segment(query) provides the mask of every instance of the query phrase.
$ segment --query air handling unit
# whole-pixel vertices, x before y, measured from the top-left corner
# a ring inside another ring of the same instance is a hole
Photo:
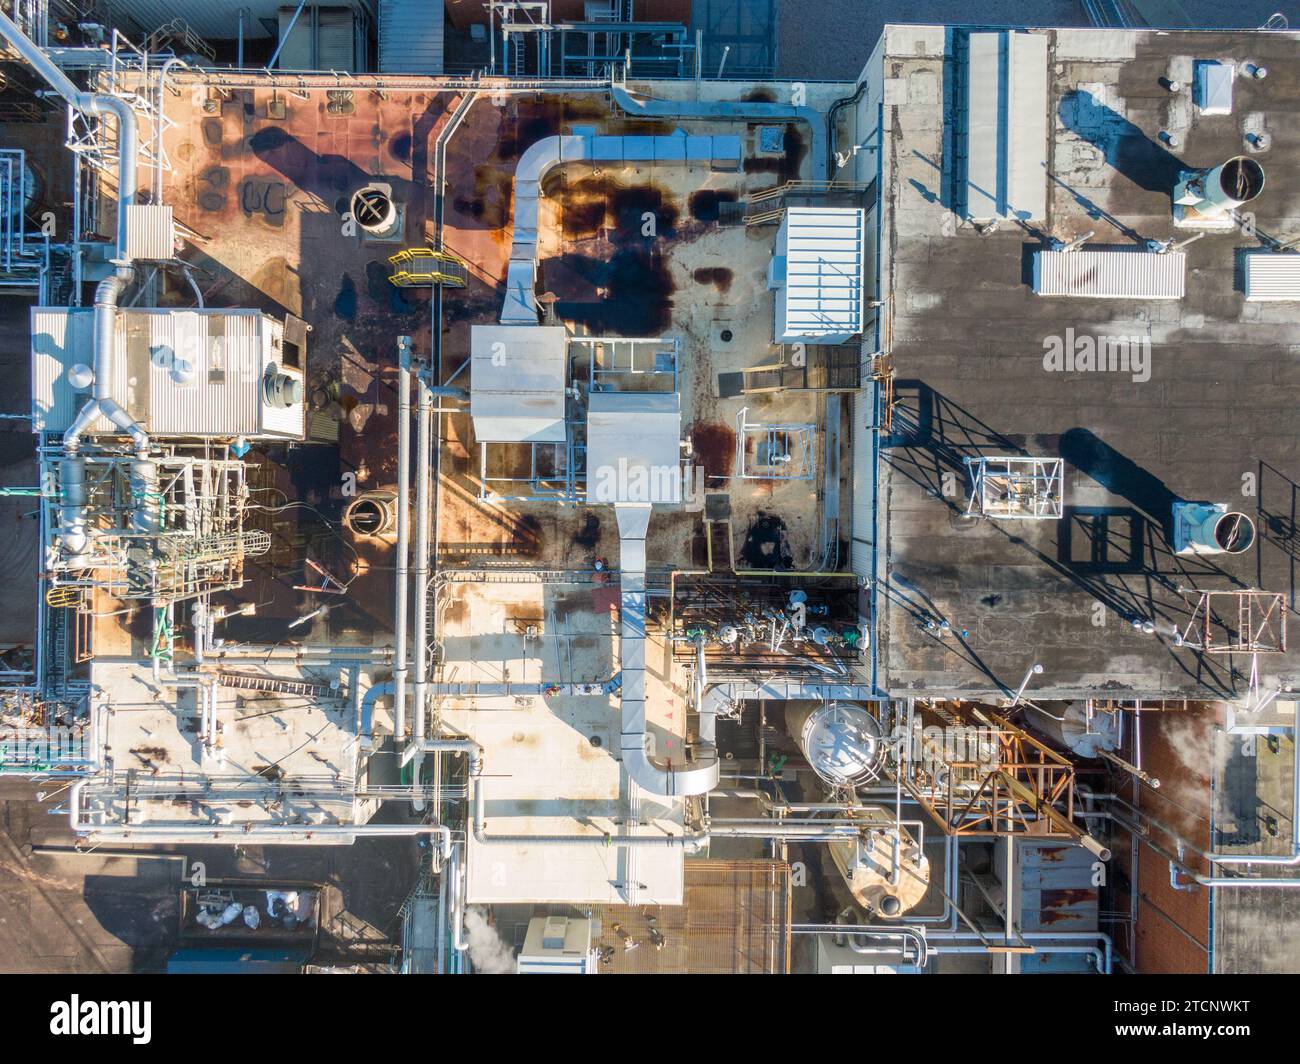
[[[767,276],[767,285],[775,294],[774,343],[843,344],[863,330],[864,211],[859,208],[789,207],[783,215]]]
[[[128,415],[153,436],[187,438],[233,437],[303,439],[305,426],[304,382],[306,326],[295,318],[283,323],[254,309],[187,310],[117,309],[113,325],[116,357],[100,368],[112,378],[104,382]],[[83,407],[93,382],[93,311],[86,309],[36,307],[32,311],[32,431],[65,433]],[[120,428],[101,413],[86,428],[87,436],[120,434]]]

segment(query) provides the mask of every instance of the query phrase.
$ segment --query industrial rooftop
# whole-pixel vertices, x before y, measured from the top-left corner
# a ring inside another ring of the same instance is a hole
[[[0,13],[0,325],[11,386],[0,400],[7,595],[0,641],[0,763],[17,855],[0,857],[0,897],[56,873],[73,884],[108,860],[212,863],[219,881],[141,886],[127,935],[165,902],[175,927],[120,969],[442,973],[1143,973],[1289,970],[1300,963],[1288,902],[1300,856],[1296,615],[1300,257],[1300,59],[1285,19],[1254,30],[1165,27],[1143,4],[1083,4],[1093,28],[886,24],[856,77],[782,79],[774,5],[661,2],[214,4],[189,23],[157,3],[122,1],[96,19],[54,1]],[[46,970],[37,939],[0,921],[0,970]],[[110,936],[89,886],[67,904]],[[345,855],[384,853],[382,877]]]

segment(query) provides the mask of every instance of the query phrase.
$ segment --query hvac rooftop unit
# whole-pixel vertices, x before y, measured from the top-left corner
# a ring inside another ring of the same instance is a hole
[[[1035,251],[1033,261],[1033,290],[1037,295],[1094,298],[1155,299],[1181,299],[1184,295],[1186,256],[1181,252],[1154,253],[1127,249],[1109,250]]]
[[[775,291],[774,343],[807,342],[821,344],[843,343],[863,330],[864,210],[856,208],[789,207],[782,218],[768,272],[768,288]]]
[[[305,323],[291,316],[285,324],[254,309],[175,310],[171,309],[122,309],[116,315],[116,357],[110,389],[131,417],[157,437],[231,437],[303,439],[305,429]],[[31,314],[32,354],[32,427],[35,432],[62,433],[69,427],[88,396],[91,383],[87,367],[93,362],[93,312],[90,308],[33,308]],[[101,415],[90,425],[89,434],[117,435],[120,431]]]
[[[1300,254],[1282,254],[1265,251],[1244,254],[1244,293],[1247,301],[1300,301]]]

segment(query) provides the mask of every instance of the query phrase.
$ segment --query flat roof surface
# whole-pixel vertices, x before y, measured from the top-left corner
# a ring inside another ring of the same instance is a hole
[[[445,658],[434,681],[564,685],[564,694],[525,693],[442,698],[439,711],[445,732],[470,736],[484,747],[484,806],[487,837],[591,834],[591,841],[565,845],[479,842],[471,835],[467,843],[467,898],[470,903],[537,902],[586,902],[675,905],[681,902],[683,848],[606,846],[603,834],[682,834],[683,799],[654,796],[634,787],[617,759],[621,722],[618,697],[605,687],[616,671],[616,587],[574,574],[572,580],[557,582],[526,574],[451,572],[439,596]],[[654,709],[647,729],[656,735],[657,748],[681,758],[685,725],[684,682],[663,640],[647,640],[647,686]],[[573,685],[594,685],[590,693],[579,693]]]
[[[221,824],[249,822],[286,825],[348,822],[356,815],[353,794],[359,761],[358,721],[344,691],[311,696],[217,686],[218,758],[205,754],[199,737],[201,716],[194,687],[156,682],[149,662],[95,659],[90,674],[97,693],[92,701],[101,715],[105,748],[113,755],[113,790],[107,790],[98,778],[87,787],[83,802],[88,812],[101,814],[106,822],[156,828],[171,824]],[[339,670],[301,668],[290,662],[263,663],[248,660],[222,665],[223,673],[323,684],[339,676]]]
[[[1240,287],[1240,257],[1270,234],[1286,240],[1300,229],[1300,145],[1286,135],[1300,112],[1300,77],[1295,34],[1051,30],[1049,202],[1041,230],[1006,222],[982,236],[951,208],[955,173],[943,31],[891,26],[887,46],[881,262],[891,308],[896,394],[892,435],[882,440],[880,551],[889,558],[878,600],[881,679],[892,693],[1000,693],[1017,688],[1031,663],[1043,664],[1030,694],[1197,697],[1243,693],[1251,662],[1176,647],[1173,632],[1187,623],[1202,591],[1258,588],[1284,594],[1289,614],[1297,603],[1296,511],[1300,478],[1295,310],[1283,303],[1246,303]],[[1255,156],[1269,175],[1263,194],[1249,205],[1254,231],[1213,232],[1187,246],[1186,297],[1181,300],[1047,298],[1030,291],[1030,259],[1049,237],[1117,247],[1192,235],[1173,226],[1170,192],[1181,168],[1213,166],[1239,153]],[[1065,458],[1065,516],[1061,520],[1000,522],[967,516],[966,457],[1019,454]],[[1177,500],[1223,502],[1252,516],[1259,530],[1257,546],[1244,555],[1179,556],[1171,544],[1171,505]],[[1082,336],[1137,338],[1150,346],[1142,371],[1053,372],[1044,367],[1047,342]],[[1266,64],[1267,79],[1238,78],[1232,115],[1196,114],[1190,96],[1192,65],[1200,57]],[[1295,650],[1258,658],[1264,685],[1297,665]],[[1260,128],[1273,132],[1268,150],[1255,153],[1245,134]],[[952,633],[931,634],[926,620],[948,620]],[[1160,79],[1181,81],[1184,92],[1171,95]],[[1163,130],[1177,135],[1177,150],[1158,139]],[[1134,619],[1155,623],[1151,634],[1132,627]]]

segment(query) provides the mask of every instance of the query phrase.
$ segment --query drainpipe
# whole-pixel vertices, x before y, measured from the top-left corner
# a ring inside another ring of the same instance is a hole
[[[409,582],[410,480],[409,464],[411,400],[411,337],[402,335],[398,341],[399,383],[397,524],[394,640],[395,646],[393,722],[395,744],[400,747],[405,738],[406,724],[406,685],[408,672],[407,619]]]

